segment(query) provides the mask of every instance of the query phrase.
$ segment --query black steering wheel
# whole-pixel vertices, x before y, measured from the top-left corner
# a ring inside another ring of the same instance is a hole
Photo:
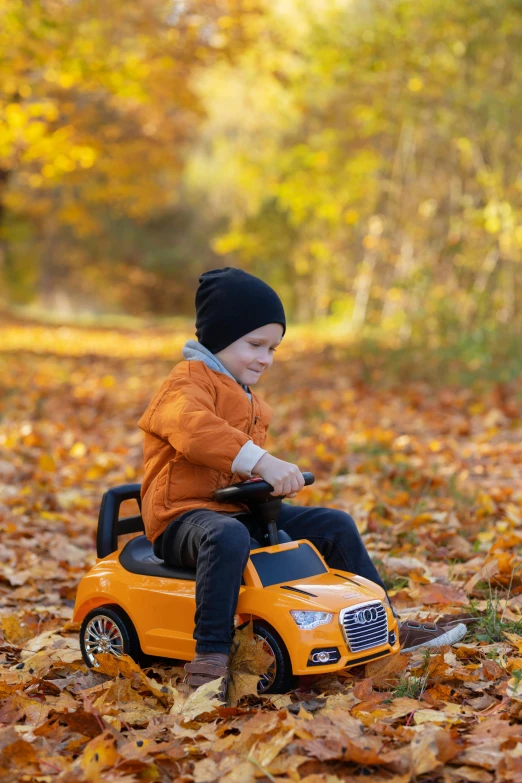
[[[270,484],[259,477],[237,483],[225,488],[219,489],[214,493],[214,498],[220,502],[262,502],[268,500],[275,500],[277,497],[270,495],[274,488]],[[315,476],[310,472],[304,472],[302,475],[306,486],[315,483]],[[280,499],[285,496],[278,496]]]

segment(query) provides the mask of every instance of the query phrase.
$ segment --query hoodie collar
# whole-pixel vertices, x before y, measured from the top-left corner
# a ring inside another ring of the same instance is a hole
[[[251,394],[248,389],[248,386],[241,384],[229,371],[215,355],[211,353],[208,349],[196,340],[190,339],[185,344],[182,350],[182,354],[184,359],[189,361],[193,360],[202,361],[212,370],[225,374],[240,385],[251,400]]]

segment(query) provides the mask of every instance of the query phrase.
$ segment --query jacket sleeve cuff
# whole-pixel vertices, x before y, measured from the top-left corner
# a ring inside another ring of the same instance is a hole
[[[242,447],[233,461],[231,469],[233,473],[237,473],[251,477],[253,468],[264,454],[268,452],[255,444],[250,439]]]

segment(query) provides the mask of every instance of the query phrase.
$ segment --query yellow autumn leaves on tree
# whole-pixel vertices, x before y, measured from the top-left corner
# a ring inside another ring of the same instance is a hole
[[[521,107],[517,78],[521,65],[522,24],[518,8],[511,0],[451,3],[431,0],[360,4],[321,0],[275,3],[264,0],[191,0],[172,7],[162,0],[135,6],[111,0],[102,9],[90,1],[41,0],[30,9],[20,0],[7,0],[0,10],[0,156],[1,288],[4,302],[25,305],[34,302],[63,312],[98,311],[188,315],[193,304],[190,294],[203,267],[239,264],[265,278],[281,292],[292,320],[326,319],[345,332],[393,333],[400,339],[460,340],[464,333],[483,343],[491,333],[520,329],[522,206],[519,178]]]

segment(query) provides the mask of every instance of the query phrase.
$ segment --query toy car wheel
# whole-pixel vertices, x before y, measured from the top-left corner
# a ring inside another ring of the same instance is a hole
[[[119,606],[101,606],[89,612],[84,619],[80,631],[80,645],[83,658],[88,667],[93,668],[100,666],[94,655],[101,653],[110,653],[116,657],[120,657],[125,654],[130,656],[139,664],[141,657],[141,649],[136,631],[129,617]]]
[[[253,628],[254,635],[263,640],[266,651],[274,656],[274,662],[265,674],[260,679],[258,686],[258,693],[283,693],[293,689],[296,684],[298,678],[293,675],[290,658],[287,650],[281,638],[273,628],[259,621],[254,621]]]

